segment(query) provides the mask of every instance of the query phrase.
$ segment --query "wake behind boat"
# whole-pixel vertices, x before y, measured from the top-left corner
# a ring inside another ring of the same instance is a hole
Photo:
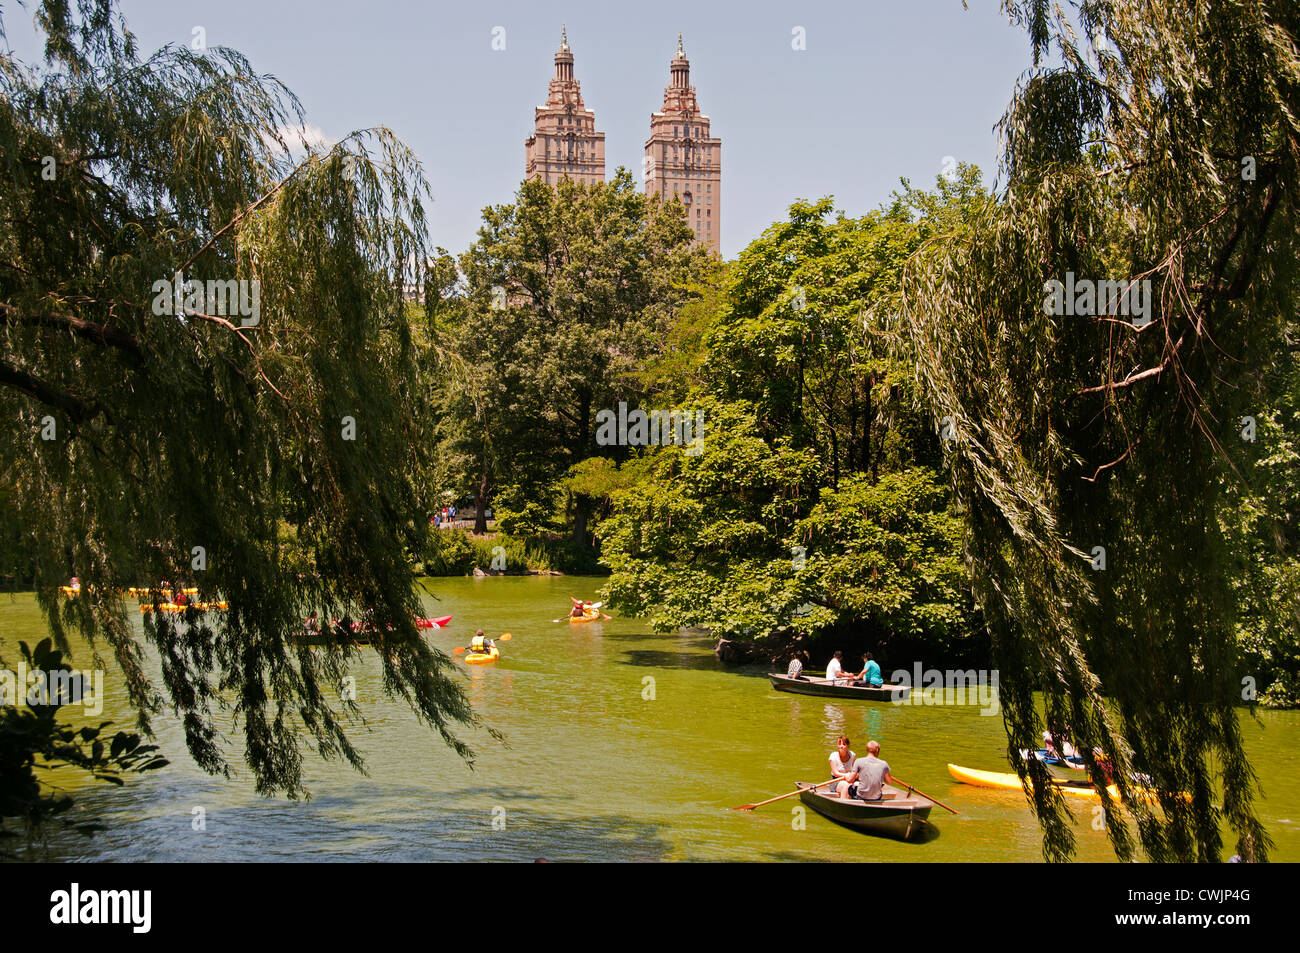
[[[887,684],[877,687],[866,686],[838,685],[829,680],[821,679],[794,678],[776,673],[769,673],[768,677],[774,690],[823,697],[851,698],[870,701],[886,701],[905,700],[910,696],[911,686]]]
[[[867,801],[824,794],[810,783],[796,781],[802,803],[832,821],[864,833],[904,840],[914,839],[925,828],[934,802],[909,791],[888,784],[883,785],[884,799],[877,801]]]

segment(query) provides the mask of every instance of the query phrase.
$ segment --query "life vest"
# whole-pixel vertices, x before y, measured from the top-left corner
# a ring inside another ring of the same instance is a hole
[[[472,639],[471,648],[476,652],[485,652],[484,637],[476,636]]]

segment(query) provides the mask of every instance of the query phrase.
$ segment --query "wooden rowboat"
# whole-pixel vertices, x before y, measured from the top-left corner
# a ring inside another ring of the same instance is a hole
[[[813,790],[813,783],[797,782],[801,801],[813,810],[832,821],[864,833],[909,841],[918,836],[927,824],[933,801],[890,785],[883,785],[884,800],[871,802],[854,799],[842,799],[832,794],[822,794],[823,789]]]
[[[837,685],[821,680],[795,679],[775,673],[769,673],[768,677],[775,690],[822,697],[850,698],[872,701],[887,701],[903,700],[909,697],[911,690],[909,686],[885,684],[879,687],[861,687],[849,685]]]

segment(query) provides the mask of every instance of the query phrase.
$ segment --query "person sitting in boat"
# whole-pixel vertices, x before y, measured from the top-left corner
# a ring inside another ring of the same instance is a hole
[[[843,677],[842,654],[841,650],[836,650],[832,659],[828,665],[826,671],[826,679],[830,684],[843,685],[847,683]]]
[[[1063,761],[1069,758],[1077,757],[1078,753],[1066,737],[1053,726],[1043,733],[1044,748],[1050,757]]]
[[[477,631],[471,642],[471,648],[473,652],[480,654],[485,654],[491,651],[495,647],[494,640],[485,637],[484,631],[480,627]]]
[[[1093,748],[1093,754],[1095,762],[1102,772],[1106,780],[1108,786],[1114,783],[1115,777],[1114,765],[1110,758],[1098,747]]]
[[[573,618],[583,618],[586,613],[583,603],[574,600],[574,605],[570,615]]]
[[[850,739],[846,736],[840,736],[837,745],[837,749],[831,752],[829,758],[831,777],[837,779],[837,784],[830,787],[833,791],[842,783],[847,783],[853,773],[853,765],[857,759],[855,753],[850,750]]]
[[[844,799],[853,798],[866,801],[881,801],[884,797],[883,785],[894,783],[888,762],[879,759],[880,744],[872,739],[867,746],[868,756],[854,760],[850,776],[840,781],[836,787],[839,796]]]
[[[787,677],[791,679],[804,680],[808,680],[802,675],[803,667],[803,659],[807,657],[807,651],[801,651],[794,656],[790,662],[787,673]]]
[[[862,657],[864,665],[856,680],[850,684],[859,687],[881,687],[884,682],[879,664],[875,662],[871,652],[865,652]]]
[[[79,578],[73,575],[70,580],[68,588],[75,592],[79,592],[81,588]]]

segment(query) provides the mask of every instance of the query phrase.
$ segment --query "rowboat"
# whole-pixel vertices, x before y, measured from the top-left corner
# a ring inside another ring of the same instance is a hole
[[[804,782],[797,782],[801,801],[807,806],[832,821],[865,833],[909,841],[927,825],[933,801],[891,785],[883,785],[884,800],[871,802],[854,799],[843,799],[814,789],[814,785]]]
[[[331,628],[335,633],[306,631],[291,635],[290,639],[298,644],[317,645],[326,645],[340,643],[359,645],[371,644],[378,630],[374,625],[359,621],[351,622],[346,636],[342,631],[343,627],[339,619],[334,619]],[[443,629],[451,620],[452,616],[435,618],[415,618],[416,628]]]
[[[908,698],[912,689],[908,686],[888,684],[877,687],[838,685],[822,680],[795,679],[775,673],[769,673],[768,676],[773,688],[780,691],[824,697],[851,698],[870,701],[900,701]]]

